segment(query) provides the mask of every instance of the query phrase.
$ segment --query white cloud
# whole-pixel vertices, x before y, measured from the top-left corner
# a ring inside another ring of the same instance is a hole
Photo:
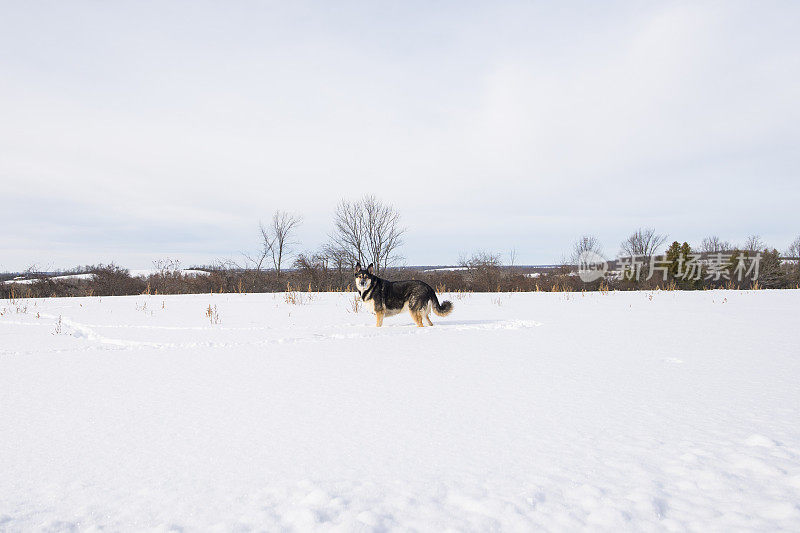
[[[2,268],[20,268],[31,262],[85,263],[109,256],[136,268],[144,257],[171,249],[201,263],[255,245],[254,226],[278,207],[305,214],[301,239],[310,248],[324,240],[337,199],[374,193],[399,205],[410,227],[404,254],[411,263],[449,263],[468,248],[517,248],[522,262],[547,262],[557,259],[573,237],[588,230],[602,236],[609,250],[637,225],[654,225],[684,241],[715,233],[737,240],[737,232],[757,232],[788,242],[796,228],[788,228],[799,194],[793,180],[798,167],[800,52],[793,26],[797,8],[728,3],[581,5],[518,4],[458,6],[282,4],[119,4],[8,8],[9,31],[0,36],[0,47],[16,52],[0,59],[0,173],[8,223],[0,241]],[[769,207],[753,206],[753,185],[775,191]],[[104,231],[87,231],[95,223]]]

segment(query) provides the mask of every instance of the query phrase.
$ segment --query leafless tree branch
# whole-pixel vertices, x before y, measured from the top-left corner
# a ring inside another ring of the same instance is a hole
[[[756,234],[752,234],[745,239],[744,250],[753,253],[763,251],[766,247],[760,236]]]
[[[710,253],[727,252],[733,250],[733,245],[727,241],[723,241],[719,236],[714,235],[704,238],[701,243],[700,250],[702,252]]]
[[[620,255],[633,257],[640,256],[648,260],[654,255],[656,255],[659,250],[667,240],[667,235],[656,233],[655,229],[651,228],[640,228],[621,243],[621,250]]]
[[[391,204],[385,204],[370,194],[357,201],[342,200],[337,207],[334,220],[334,229],[328,251],[337,257],[344,255],[352,265],[358,262],[365,264],[373,263],[377,273],[399,260],[396,251],[402,244],[402,236],[406,230],[400,225],[401,220],[400,215]]]
[[[599,241],[595,236],[589,235],[583,235],[576,240],[573,244],[570,257],[570,263],[574,265],[579,263],[581,256],[585,253],[592,252],[600,256],[603,255],[602,247]]]
[[[294,247],[297,243],[292,240],[293,234],[302,221],[302,217],[280,210],[275,212],[269,225],[259,222],[259,228],[261,239],[261,245],[259,251],[256,255],[243,254],[249,262],[253,264],[256,271],[260,272],[266,259],[270,257],[274,271],[280,275],[283,264],[288,256],[294,251]]]

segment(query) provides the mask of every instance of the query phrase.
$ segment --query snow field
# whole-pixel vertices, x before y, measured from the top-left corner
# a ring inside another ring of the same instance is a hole
[[[300,304],[289,304],[283,294],[103,297],[0,302],[0,530],[402,530],[571,530],[800,530],[800,333],[796,327],[799,291],[451,294],[456,310],[431,328],[416,328],[406,314],[387,319],[380,330],[367,312],[353,312],[353,294],[300,294]]]

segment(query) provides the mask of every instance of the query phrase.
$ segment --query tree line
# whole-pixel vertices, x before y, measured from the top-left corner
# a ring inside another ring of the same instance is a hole
[[[659,233],[653,228],[639,228],[620,243],[620,247],[615,259],[609,261],[616,270],[617,277],[605,278],[597,283],[584,283],[584,288],[602,286],[620,289],[681,289],[685,290],[718,288],[741,289],[776,288],[798,288],[800,284],[800,236],[796,237],[782,253],[766,244],[757,233],[750,235],[741,244],[735,244],[714,235],[703,238],[699,245],[694,247],[687,242],[674,241],[665,247],[669,240],[666,234]],[[577,264],[581,257],[592,256],[605,257],[598,237],[584,234],[573,243],[567,263]],[[633,258],[637,259],[638,272],[625,268],[633,263]],[[654,275],[657,268],[659,276]]]
[[[765,244],[758,235],[752,235],[738,246],[715,235],[704,238],[696,248],[685,242],[674,241],[667,247],[668,236],[649,228],[639,228],[622,241],[614,258],[608,260],[609,274],[586,281],[578,273],[579,261],[587,255],[606,258],[598,237],[589,234],[580,236],[558,264],[547,267],[516,266],[516,249],[505,254],[482,251],[462,255],[454,267],[442,269],[404,267],[399,253],[405,231],[400,214],[394,206],[369,195],[358,200],[343,200],[336,206],[332,229],[325,242],[316,251],[298,251],[297,233],[303,221],[302,216],[278,210],[269,221],[258,224],[258,245],[255,252],[241,252],[239,260],[228,259],[183,271],[175,261],[154,261],[155,268],[146,276],[131,276],[129,271],[117,265],[94,265],[76,268],[61,274],[91,274],[76,279],[28,272],[24,281],[8,282],[11,275],[0,275],[0,297],[29,297],[151,294],[276,292],[289,290],[332,291],[352,291],[352,268],[355,263],[373,264],[376,272],[393,279],[421,278],[439,291],[551,291],[669,289],[690,290],[716,288],[800,288],[800,235],[789,245],[783,254]],[[725,267],[731,272],[740,267],[743,259],[751,262],[757,255],[759,259],[758,277],[735,279],[720,274]],[[637,270],[624,268],[635,263]]]

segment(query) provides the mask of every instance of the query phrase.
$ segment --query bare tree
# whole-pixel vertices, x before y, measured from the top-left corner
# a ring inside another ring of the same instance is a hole
[[[373,263],[376,273],[401,259],[395,254],[402,243],[402,236],[406,230],[400,225],[400,215],[392,205],[383,203],[370,194],[357,201],[342,200],[336,208],[334,223],[334,229],[328,251],[336,251],[335,255],[345,253],[351,265],[357,262],[364,264]]]
[[[516,264],[517,256],[517,252],[516,248],[511,248],[508,253],[509,259],[509,265],[513,271]]]
[[[798,236],[789,246],[787,250],[786,255],[796,259],[800,257],[800,236]]]
[[[323,246],[321,253],[325,255],[327,259],[327,263],[331,269],[335,269],[337,276],[337,282],[340,287],[344,287],[346,278],[351,274],[353,264],[351,260],[350,255],[346,249],[340,247],[334,242],[329,242]]]
[[[238,263],[231,258],[220,257],[212,261],[210,267],[211,271],[223,272],[227,271],[248,270],[247,262],[243,266]],[[246,258],[246,254],[242,253]]]
[[[262,242],[258,257],[249,259],[256,265],[256,270],[260,270],[265,259],[271,257],[274,270],[280,275],[283,263],[287,256],[291,254],[293,248],[297,243],[292,240],[293,233],[302,221],[302,217],[278,210],[274,213],[270,225],[266,226],[262,223],[259,224]]]
[[[173,275],[181,270],[181,260],[170,258],[153,260],[152,263],[156,272],[155,273],[164,277],[171,275]]]
[[[733,245],[727,241],[723,241],[719,236],[714,235],[704,238],[701,243],[700,250],[702,252],[709,253],[728,252],[733,249]]]
[[[377,272],[399,259],[393,254],[402,242],[402,235],[405,230],[400,225],[400,214],[389,204],[385,204],[377,200],[374,196],[369,195],[362,198],[362,208],[365,214],[368,259],[373,263]]]
[[[752,234],[745,239],[744,250],[753,253],[764,250],[766,247],[760,236],[756,234]]]
[[[574,242],[572,248],[569,262],[574,265],[578,264],[582,255],[588,252],[591,252],[600,256],[604,255],[599,241],[595,236],[589,235],[583,235]]]
[[[492,268],[498,268],[502,266],[501,255],[483,251],[479,251],[469,256],[462,254],[459,258],[458,265],[463,268],[469,269]]]
[[[626,239],[621,244],[621,248],[620,255],[629,257],[640,256],[649,260],[649,258],[656,254],[666,241],[667,235],[656,233],[654,228],[640,228]]]
[[[319,254],[299,253],[293,262],[293,266],[303,278],[310,280],[311,284],[319,288],[321,283],[327,276],[327,259]]]
[[[474,286],[481,290],[488,291],[497,290],[501,272],[502,263],[500,255],[481,251],[475,253],[470,256],[462,255],[459,259],[459,266],[467,270],[469,276]]]
[[[342,254],[346,255],[348,262],[352,264],[364,262],[365,252],[366,247],[364,218],[360,201],[350,201],[342,199],[337,206],[334,217],[334,231],[330,236],[329,250],[337,254]]]
[[[249,265],[252,264],[255,271],[260,273],[264,262],[269,252],[268,248],[263,245],[263,241],[262,245],[257,253],[253,255],[247,252],[242,251],[241,254],[244,258],[244,262],[243,264],[244,270],[249,270]],[[260,229],[264,229],[261,226],[260,224]],[[264,238],[262,233],[262,241]],[[235,262],[233,264],[238,266]]]
[[[800,270],[800,236],[798,236],[789,246],[785,255],[790,258],[794,258],[793,264],[796,271]]]

